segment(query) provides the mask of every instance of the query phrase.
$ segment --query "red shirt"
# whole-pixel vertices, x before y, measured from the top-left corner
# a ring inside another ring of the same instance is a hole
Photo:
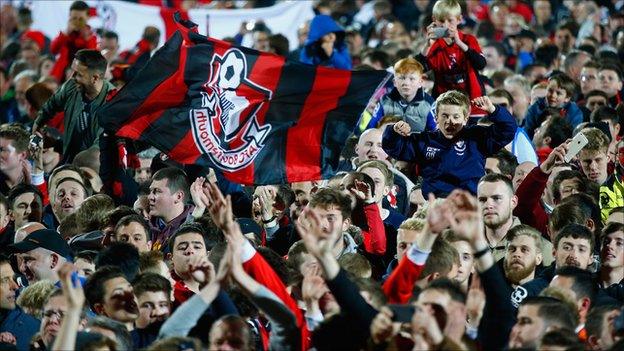
[[[444,38],[440,38],[434,42],[429,51],[426,58],[429,66],[434,72],[435,77],[432,95],[436,97],[445,92],[451,90],[457,90],[466,92],[471,100],[486,94],[478,78],[478,73],[472,65],[466,53],[455,43],[447,44]],[[476,38],[472,35],[466,34],[459,32],[459,37],[469,48],[480,54],[482,53],[481,49]],[[473,107],[471,110],[471,115],[486,115],[485,111]]]

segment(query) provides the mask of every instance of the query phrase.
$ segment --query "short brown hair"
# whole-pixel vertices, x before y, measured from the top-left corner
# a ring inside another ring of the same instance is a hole
[[[314,194],[311,199],[309,205],[312,209],[316,207],[326,209],[330,206],[337,206],[341,212],[343,220],[350,218],[351,214],[351,199],[337,190],[329,188],[323,188]]]
[[[76,212],[78,224],[84,231],[89,232],[103,228],[106,222],[106,218],[109,211],[115,208],[113,199],[109,196],[104,194],[95,194],[85,199],[80,207]]]
[[[553,76],[549,78],[549,82],[555,82],[559,88],[561,88],[566,91],[566,96],[572,99],[575,95],[576,91],[576,84],[572,78],[565,74],[561,73]]]
[[[139,297],[141,295],[146,292],[163,292],[168,298],[171,294],[172,287],[170,281],[159,274],[155,273],[148,272],[146,273],[142,273],[136,277],[132,283],[133,288],[135,296]]]
[[[437,238],[427,259],[420,277],[424,277],[437,272],[442,277],[446,276],[451,271],[454,264],[459,264],[459,255],[456,249],[452,245],[442,238]]]
[[[357,253],[346,253],[341,256],[338,260],[338,262],[343,269],[349,273],[357,277],[362,278],[371,278],[372,270],[370,262],[363,256]]]
[[[609,138],[604,132],[597,128],[585,128],[580,131],[588,138],[588,144],[582,149],[586,151],[597,152],[607,152],[610,143]]]
[[[500,88],[492,90],[492,91],[486,95],[489,97],[501,97],[507,99],[510,105],[514,105],[514,99],[512,95],[507,90]]]
[[[0,138],[10,139],[17,152],[22,152],[27,151],[30,137],[26,130],[16,125],[7,125],[0,128]]]
[[[38,111],[43,105],[54,93],[44,82],[35,83],[35,84],[26,90],[25,95],[26,99],[29,103],[33,109]]]
[[[139,269],[141,273],[151,272],[156,274],[159,270],[159,262],[164,262],[164,254],[160,251],[146,251],[148,252],[143,252],[139,254]]]
[[[287,256],[287,262],[294,270],[299,271],[300,267],[303,262],[303,255],[308,253],[307,249],[304,244],[302,240],[299,240],[292,245],[289,250]]]

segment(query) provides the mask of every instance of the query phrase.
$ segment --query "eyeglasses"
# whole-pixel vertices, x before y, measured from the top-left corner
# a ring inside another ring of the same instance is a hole
[[[65,313],[64,311],[56,310],[48,310],[43,312],[43,316],[48,318],[52,318],[52,316],[57,316],[58,319],[61,320],[64,318]]]
[[[592,75],[581,75],[580,78],[581,81],[586,81],[593,80],[597,79],[597,77]]]

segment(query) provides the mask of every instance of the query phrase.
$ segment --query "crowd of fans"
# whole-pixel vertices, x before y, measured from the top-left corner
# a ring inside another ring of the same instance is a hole
[[[67,28],[52,39],[32,28],[31,10],[3,3],[0,22],[0,344],[1,350],[308,350],[501,350],[624,350],[624,73],[624,0],[534,0],[437,0],[315,1],[315,17],[298,29],[299,42],[292,43],[260,21],[245,24],[226,41],[317,65],[356,70],[389,70],[394,78],[374,95],[343,151],[338,173],[328,180],[249,187],[229,182],[218,170],[178,164],[151,147],[118,140],[101,129],[94,114],[112,92],[130,81],[160,44],[160,30],[148,26],[136,46],[124,51],[119,46],[117,33],[88,27],[89,6],[80,0],[71,4]],[[186,10],[211,1],[165,1]],[[132,148],[137,154],[120,154]]]

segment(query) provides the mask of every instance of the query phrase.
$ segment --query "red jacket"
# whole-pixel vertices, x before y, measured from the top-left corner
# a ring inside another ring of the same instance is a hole
[[[357,206],[356,209],[362,209],[361,214],[360,211],[354,211],[352,218],[353,218],[353,224],[362,229],[363,243],[365,251],[375,255],[383,255],[386,250],[386,235],[378,204],[369,204],[362,206]]]
[[[415,244],[411,244],[413,245],[406,251],[404,256],[384,284],[382,288],[389,304],[407,304],[412,295],[414,287],[416,281],[419,280],[429,253],[421,251],[417,248]]]
[[[526,224],[540,231],[545,238],[549,238],[547,230],[549,217],[545,210],[541,201],[541,197],[548,181],[549,175],[543,172],[540,167],[535,167],[525,178],[516,191],[516,195],[518,199],[518,203],[514,211],[514,215],[518,217],[523,224]]]
[[[302,312],[298,307],[296,302],[288,292],[285,285],[264,258],[246,241],[243,250],[243,267],[247,274],[248,274],[259,283],[263,285],[272,292],[288,307],[295,317],[297,325],[301,331],[301,350],[307,350],[309,343],[309,332]]]
[[[85,34],[76,32],[68,34],[61,32],[52,42],[50,48],[51,52],[57,55],[55,63],[50,73],[52,77],[56,78],[58,82],[63,82],[65,77],[65,70],[70,66],[76,52],[82,49],[96,49],[97,45],[97,37],[87,26],[84,30]]]

